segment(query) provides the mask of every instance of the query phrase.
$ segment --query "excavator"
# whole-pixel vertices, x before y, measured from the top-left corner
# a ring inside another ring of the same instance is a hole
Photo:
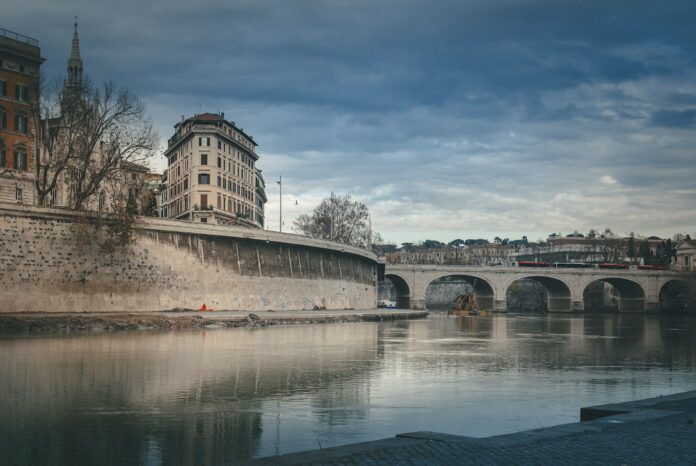
[[[448,316],[470,316],[483,315],[488,314],[484,311],[479,309],[476,302],[475,291],[476,282],[475,280],[471,292],[459,295],[455,298],[453,309],[448,312]]]

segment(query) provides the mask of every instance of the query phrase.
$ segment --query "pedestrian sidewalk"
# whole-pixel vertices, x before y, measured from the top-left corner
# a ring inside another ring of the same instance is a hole
[[[258,459],[248,463],[255,466],[270,465],[289,466],[296,465],[561,465],[696,465],[696,390],[674,395],[607,405],[588,407],[581,410],[581,422],[485,438],[476,438],[428,432],[405,433],[388,439]]]

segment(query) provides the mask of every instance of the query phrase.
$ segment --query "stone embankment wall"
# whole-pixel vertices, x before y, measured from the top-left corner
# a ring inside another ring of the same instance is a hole
[[[95,228],[93,216],[75,214],[58,209],[18,207],[0,204],[0,312],[47,311],[52,312],[148,311],[181,308],[198,308],[203,304],[221,310],[313,309],[374,308],[376,301],[376,261],[373,255],[357,248],[288,234],[213,225],[194,224],[156,219],[142,219],[138,221],[133,243],[123,247],[117,246],[105,227]]]

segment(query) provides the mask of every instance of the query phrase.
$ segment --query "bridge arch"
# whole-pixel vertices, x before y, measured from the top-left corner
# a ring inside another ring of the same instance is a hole
[[[495,303],[495,292],[491,283],[486,279],[476,274],[462,273],[443,273],[441,274],[435,275],[425,282],[423,290],[423,296],[425,296],[429,287],[433,284],[446,278],[453,278],[460,279],[467,282],[474,289],[476,296],[476,301],[480,309],[493,310]]]
[[[638,282],[622,277],[600,277],[586,284],[583,290],[583,297],[584,301],[590,286],[597,282],[602,282],[607,283],[613,286],[618,294],[618,312],[641,312],[645,311],[646,294],[642,285]]]
[[[538,283],[543,286],[547,293],[547,306],[548,312],[571,312],[571,297],[572,299],[571,287],[564,280],[554,277],[535,275],[526,275],[518,277],[507,285],[506,290],[506,296],[512,285],[521,280],[531,280]]]
[[[406,278],[399,274],[395,273],[385,273],[385,279],[388,279],[392,284],[396,293],[396,307],[400,309],[407,309],[411,307],[412,286],[411,286]]]
[[[658,294],[660,305],[660,311],[668,313],[690,313],[696,311],[696,298],[690,290],[687,282],[683,280],[673,278],[667,281],[660,286]]]

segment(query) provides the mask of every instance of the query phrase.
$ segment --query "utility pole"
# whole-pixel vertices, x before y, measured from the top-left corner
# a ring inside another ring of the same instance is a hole
[[[279,226],[279,230],[282,234],[282,227],[283,223],[282,218],[282,174],[277,181],[279,185],[279,196],[280,208],[279,213],[280,211],[279,218],[280,223]]]

